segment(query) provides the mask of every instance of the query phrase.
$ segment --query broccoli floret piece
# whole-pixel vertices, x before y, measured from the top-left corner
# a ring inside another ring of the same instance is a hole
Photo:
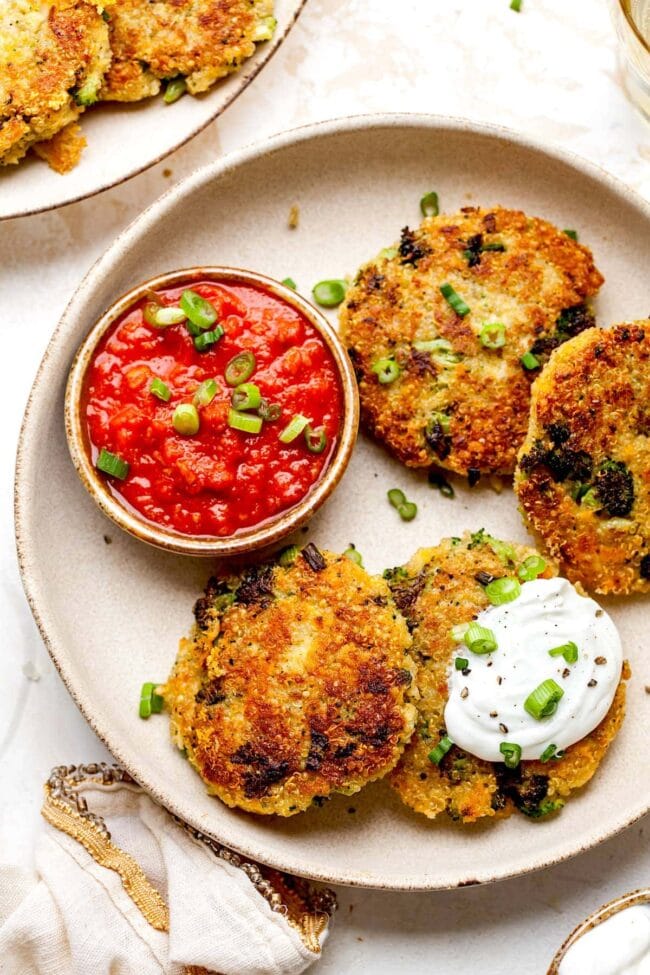
[[[594,485],[599,501],[609,514],[614,517],[626,517],[632,509],[634,502],[634,487],[632,474],[623,462],[611,460],[607,460],[599,468],[594,481]]]

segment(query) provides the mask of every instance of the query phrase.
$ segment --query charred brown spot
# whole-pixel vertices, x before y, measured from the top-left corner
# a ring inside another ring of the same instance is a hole
[[[310,749],[305,764],[305,768],[310,771],[317,771],[325,759],[326,754],[329,750],[329,739],[327,735],[312,728],[311,731],[311,738]]]
[[[468,267],[471,268],[480,264],[481,262],[481,253],[483,245],[483,236],[479,233],[468,238],[464,255],[467,260]]]
[[[639,571],[641,578],[650,579],[650,554],[646,554],[641,558],[640,563]]]
[[[568,479],[585,482],[591,478],[593,464],[591,456],[585,451],[572,449],[563,444],[552,448],[547,448],[542,440],[537,440],[530,452],[521,458],[520,467],[526,473],[530,473],[540,466],[546,467],[556,482],[562,482]]]
[[[349,757],[355,752],[358,746],[356,742],[350,742],[345,745],[336,748],[333,757],[335,761],[340,761]]]
[[[225,700],[227,696],[223,691],[223,675],[210,680],[202,686],[195,696],[196,703],[203,704],[207,706],[212,706]]]
[[[452,442],[451,438],[444,430],[439,420],[436,419],[429,421],[424,430],[424,436],[427,443],[440,460],[444,460],[449,454],[451,450]]]
[[[495,233],[497,228],[496,227],[496,215],[493,213],[489,213],[484,216],[483,220],[483,224],[487,233]]]
[[[409,670],[404,668],[399,668],[395,676],[394,683],[397,686],[409,686],[412,682],[412,675]]]
[[[437,369],[433,360],[430,354],[424,351],[413,348],[411,348],[408,362],[419,375],[429,374],[433,376],[437,376]]]
[[[399,253],[402,264],[410,264],[415,267],[419,261],[429,253],[429,249],[418,241],[415,232],[410,230],[408,226],[403,228],[399,247]]]
[[[410,579],[395,581],[389,579],[389,583],[395,604],[401,612],[407,615],[413,606],[425,585],[425,574],[422,570],[416,577]]]
[[[371,694],[386,694],[388,691],[388,685],[379,678],[371,678],[366,684],[366,690]]]
[[[236,592],[236,601],[247,606],[258,604],[263,607],[269,604],[273,596],[273,566],[255,566],[246,572]]]
[[[245,773],[243,777],[244,789],[244,793],[247,798],[259,798],[268,792],[270,786],[278,782],[287,777],[290,769],[289,763],[284,760],[276,763],[271,762],[257,769]]]
[[[212,620],[215,609],[215,603],[219,597],[231,596],[231,591],[228,585],[224,582],[212,576],[208,581],[203,596],[196,601],[193,612],[198,626],[204,630],[208,629]]]

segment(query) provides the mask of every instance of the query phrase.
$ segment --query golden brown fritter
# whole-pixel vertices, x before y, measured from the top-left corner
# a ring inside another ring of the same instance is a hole
[[[158,94],[162,80],[182,76],[186,78],[187,88],[193,95],[206,91],[220,78],[238,69],[255,51],[255,43],[271,38],[274,30],[273,0],[155,0],[114,0],[109,9],[110,40],[114,59],[100,96],[105,100],[134,101]]]
[[[452,627],[474,618],[491,604],[476,576],[482,572],[492,576],[514,575],[525,558],[536,553],[528,547],[500,542],[482,531],[443,541],[437,547],[419,550],[405,567],[386,572],[398,608],[404,613],[413,632],[412,655],[417,666],[418,714],[414,735],[389,780],[406,805],[432,819],[443,812],[468,824],[484,817],[505,817],[517,809],[529,817],[538,818],[560,809],[569,793],[585,784],[594,774],[624,717],[625,685],[621,682],[607,716],[591,734],[565,750],[564,758],[550,762],[524,761],[514,770],[476,758],[454,745],[437,766],[429,760],[428,755],[445,734],[444,711],[448,695],[448,671],[459,650],[450,633]],[[549,563],[540,578],[549,578],[557,573]]]
[[[650,592],[650,320],[645,320],[604,330],[589,330],[557,350],[533,387],[529,432],[520,453],[515,486],[525,518],[540,537],[567,577],[598,593]]]
[[[32,144],[50,140],[66,129],[66,134],[42,153],[56,169],[68,168],[82,148],[72,125],[87,105],[95,101],[110,60],[107,25],[101,17],[101,5],[83,0],[6,0],[0,7],[0,165],[18,163]]]
[[[520,361],[524,353],[533,353],[540,366],[554,347],[594,323],[585,302],[598,291],[603,279],[594,265],[590,251],[544,220],[497,207],[490,210],[468,207],[456,215],[427,218],[415,232],[405,228],[399,244],[361,268],[341,310],[341,325],[359,380],[362,414],[366,428],[402,462],[413,467],[439,466],[475,478],[479,472],[508,473],[514,470],[517,451],[526,433],[531,381],[536,371],[525,368]],[[381,359],[390,359],[400,371],[395,381],[383,383],[373,369]],[[464,314],[457,313],[440,290],[449,284],[470,310]]]
[[[409,702],[414,669],[408,650],[411,642],[405,622],[396,609],[387,584],[344,557],[320,552],[311,544],[288,566],[265,564],[236,575],[212,579],[195,609],[197,624],[190,639],[182,640],[177,661],[163,694],[171,715],[172,737],[213,792],[226,803],[253,812],[290,816],[305,809],[316,799],[338,792],[353,794],[369,781],[382,777],[394,766],[412,733],[416,708]]]

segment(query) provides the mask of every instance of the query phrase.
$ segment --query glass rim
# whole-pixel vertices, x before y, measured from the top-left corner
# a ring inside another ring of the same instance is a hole
[[[629,0],[618,0],[619,6],[625,17],[627,22],[635,36],[647,52],[650,53],[650,44],[644,37],[634,19],[629,8]]]

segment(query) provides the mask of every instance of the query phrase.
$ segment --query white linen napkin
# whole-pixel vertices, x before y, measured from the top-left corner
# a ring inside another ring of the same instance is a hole
[[[47,823],[36,847],[36,872],[0,865],[0,971],[5,975],[197,975],[206,971],[227,975],[297,975],[318,958],[336,902],[332,892],[249,862],[175,820],[142,791],[121,768],[101,765],[56,768],[46,785],[43,813]]]

